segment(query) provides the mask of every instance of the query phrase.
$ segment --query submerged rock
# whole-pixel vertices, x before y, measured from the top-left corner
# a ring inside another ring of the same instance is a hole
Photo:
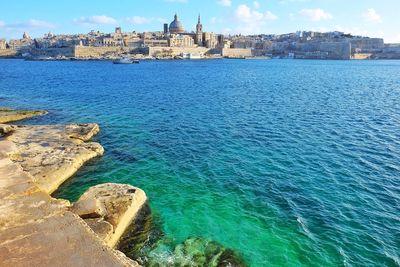
[[[232,250],[224,247],[217,242],[197,237],[195,238],[190,238],[175,247],[172,254],[165,253],[161,250],[154,250],[150,256],[150,260],[146,266],[182,266],[205,267],[245,267],[246,265],[242,259]]]
[[[159,218],[153,214],[147,204],[142,209],[134,222],[123,235],[118,245],[118,249],[123,252],[129,257],[144,266],[154,267],[175,266],[212,267],[245,267],[246,265],[239,255],[232,250],[225,247],[214,241],[201,238],[190,238],[178,245],[174,244],[173,240],[165,236],[161,228],[161,222]]]
[[[134,221],[125,232],[121,238],[118,244],[118,250],[123,252],[129,257],[136,260],[140,263],[144,265],[148,260],[148,255],[152,249],[156,247],[158,242],[165,236],[161,228],[161,221],[159,217],[152,213],[147,202],[142,208],[137,216]]]
[[[122,235],[136,217],[147,200],[146,194],[141,189],[125,184],[115,184],[109,183],[94,186],[88,189],[73,206],[70,210],[74,211],[83,218],[88,219],[85,220],[95,233],[96,233],[111,247],[115,246]],[[97,220],[93,220],[93,218],[98,218]]]
[[[0,123],[5,123],[22,120],[25,119],[43,115],[47,114],[47,111],[37,110],[19,110],[8,108],[0,108]]]

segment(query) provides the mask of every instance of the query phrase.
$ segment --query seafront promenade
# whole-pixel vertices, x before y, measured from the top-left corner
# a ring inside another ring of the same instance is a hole
[[[69,178],[88,160],[102,155],[104,150],[100,144],[88,141],[100,130],[97,124],[47,125],[35,126],[10,125],[5,123],[44,114],[44,111],[21,111],[9,109],[0,109],[0,185],[0,266],[140,266],[135,262],[114,248],[120,237],[135,218],[147,199],[145,193],[140,189],[129,185],[115,184],[103,184],[92,187],[75,203],[51,197],[51,193],[57,189],[59,185]]]

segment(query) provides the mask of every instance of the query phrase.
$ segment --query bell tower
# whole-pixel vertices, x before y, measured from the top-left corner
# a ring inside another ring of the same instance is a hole
[[[196,41],[198,45],[199,46],[203,46],[203,27],[201,23],[200,13],[198,17],[198,22],[196,26]]]

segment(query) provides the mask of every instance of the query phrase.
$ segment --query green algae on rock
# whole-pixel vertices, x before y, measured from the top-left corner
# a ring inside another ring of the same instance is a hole
[[[160,218],[152,213],[150,208],[146,203],[134,221],[121,238],[117,248],[132,259],[144,266],[154,267],[165,266],[182,266],[205,267],[243,267],[247,266],[240,256],[232,249],[226,248],[217,242],[199,237],[189,238],[182,243],[177,245],[170,238],[166,237],[164,232],[162,231]]]
[[[41,110],[20,110],[9,108],[0,108],[0,123],[5,123],[17,121],[25,119],[43,115],[47,114],[47,111]]]
[[[240,256],[235,252],[232,249],[226,248],[217,242],[199,237],[192,237],[194,238],[189,238],[182,243],[177,245],[172,251],[167,244],[161,244],[155,249],[149,253],[146,265],[151,267],[166,266],[181,266],[204,267],[243,267],[247,266]]]
[[[147,261],[147,255],[150,251],[156,247],[158,241],[164,237],[164,233],[161,227],[162,223],[160,218],[152,212],[147,202],[142,208],[139,213],[136,217],[134,221],[125,232],[121,238],[117,246],[119,250],[129,257],[135,260],[144,265]]]

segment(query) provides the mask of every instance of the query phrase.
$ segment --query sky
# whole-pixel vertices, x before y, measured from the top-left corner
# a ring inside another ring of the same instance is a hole
[[[27,32],[31,37],[40,37],[50,31],[55,34],[68,33],[86,33],[92,30],[107,32],[112,32],[116,26],[121,26],[123,31],[162,31],[164,23],[171,23],[176,12],[188,32],[194,31],[198,14],[201,14],[204,31],[227,34],[279,34],[305,30],[322,31],[341,31],[358,35],[384,38],[386,43],[400,42],[400,0],[112,0],[29,0],[7,1],[3,0],[0,9],[0,39],[21,38],[23,32]]]

